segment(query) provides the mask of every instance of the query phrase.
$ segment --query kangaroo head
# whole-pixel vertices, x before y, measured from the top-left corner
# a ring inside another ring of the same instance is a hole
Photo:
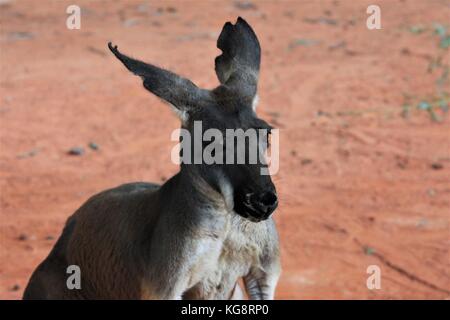
[[[199,134],[203,136],[200,151],[202,155],[210,151],[210,155],[217,161],[181,162],[182,169],[199,176],[224,197],[228,207],[238,214],[252,221],[259,221],[267,219],[275,209],[278,203],[275,187],[269,175],[261,174],[261,168],[266,165],[261,154],[266,151],[268,134],[272,128],[255,114],[261,52],[259,42],[253,30],[245,20],[239,17],[234,25],[227,21],[217,41],[217,46],[223,53],[215,59],[215,70],[221,85],[212,90],[201,89],[189,80],[155,66],[131,58],[119,52],[116,46],[109,44],[109,48],[128,70],[141,77],[145,88],[171,105],[182,120],[182,128],[188,131],[192,136]],[[199,153],[192,144],[192,153]],[[259,156],[252,159],[254,152]],[[196,131],[201,123],[200,132]]]

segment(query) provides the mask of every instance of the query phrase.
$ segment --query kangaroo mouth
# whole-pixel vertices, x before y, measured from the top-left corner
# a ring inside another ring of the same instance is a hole
[[[271,213],[262,212],[258,210],[248,201],[242,200],[238,200],[240,201],[235,201],[235,205],[234,210],[237,214],[248,220],[252,222],[260,222],[266,220],[270,217]]]

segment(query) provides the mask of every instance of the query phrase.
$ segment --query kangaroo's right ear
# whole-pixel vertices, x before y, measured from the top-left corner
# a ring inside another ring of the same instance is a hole
[[[196,108],[202,107],[204,103],[209,97],[209,91],[198,88],[194,83],[171,72],[147,63],[133,59],[119,52],[116,46],[108,42],[108,47],[112,52],[126,67],[129,70],[143,79],[143,84],[145,88],[160,98],[166,101],[175,107],[179,111],[179,115],[186,115],[186,113]]]

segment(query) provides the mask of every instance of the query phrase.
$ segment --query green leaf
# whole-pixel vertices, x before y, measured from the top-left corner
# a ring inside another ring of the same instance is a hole
[[[421,101],[417,106],[418,109],[423,110],[429,110],[433,107],[429,103],[425,101]]]
[[[427,29],[422,25],[414,25],[416,26],[411,26],[409,29],[410,32],[415,34],[419,34],[425,31]]]
[[[372,255],[377,252],[376,251],[374,248],[367,246],[365,246],[364,249],[364,253],[367,255]]]
[[[438,23],[434,23],[433,25],[435,33],[442,38],[443,37],[445,37],[447,32],[446,28],[442,25]]]
[[[448,112],[449,108],[448,102],[447,102],[445,98],[441,98],[443,99],[440,99],[438,105],[439,103],[439,106],[443,112]]]
[[[443,37],[440,43],[440,47],[445,49],[449,47],[450,47],[450,36],[448,36],[444,38]]]

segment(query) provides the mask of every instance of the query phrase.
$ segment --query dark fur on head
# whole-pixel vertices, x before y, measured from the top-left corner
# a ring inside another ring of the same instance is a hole
[[[239,17],[234,25],[228,21],[224,26],[217,42],[217,47],[222,50],[222,54],[215,59],[215,70],[220,82],[219,86],[212,90],[200,89],[192,82],[171,72],[126,56],[109,42],[109,48],[114,54],[131,72],[141,77],[145,88],[159,97],[171,104],[187,116],[183,120],[183,126],[192,132],[193,121],[202,121],[203,129],[215,128],[221,130],[224,137],[226,129],[270,129],[269,125],[264,121],[256,116],[253,107],[253,103],[256,98],[261,56],[260,44],[253,30],[245,20]],[[192,176],[198,175],[208,182],[214,190],[223,190],[223,183],[232,184],[234,209],[238,214],[253,220],[266,219],[276,207],[276,195],[275,188],[269,176],[260,175],[261,163],[241,165],[182,165],[182,171],[196,171]],[[250,206],[246,203],[249,193],[257,196],[252,201],[257,203],[263,195],[269,203],[273,200],[269,207],[260,205],[265,210],[251,209],[259,205]]]

